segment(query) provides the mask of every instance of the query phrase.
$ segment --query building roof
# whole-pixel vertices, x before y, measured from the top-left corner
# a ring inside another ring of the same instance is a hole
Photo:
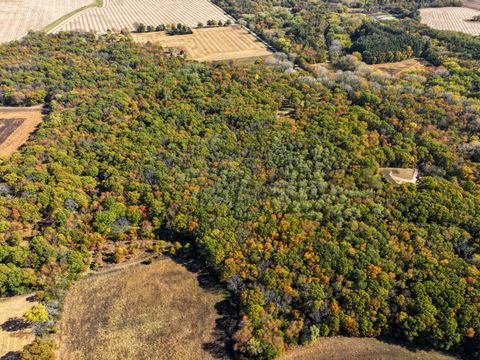
[[[394,184],[399,185],[406,183],[416,184],[418,176],[418,170],[415,168],[379,168],[379,173],[388,181]]]

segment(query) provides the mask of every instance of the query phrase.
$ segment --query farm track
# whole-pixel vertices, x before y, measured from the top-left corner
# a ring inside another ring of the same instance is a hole
[[[30,30],[37,31],[41,30],[47,25],[79,8],[92,4],[93,0],[5,0],[1,2],[0,13],[0,43],[19,39],[26,35]]]
[[[421,17],[421,23],[438,30],[442,30],[455,31],[473,35],[475,36],[480,35],[480,22],[468,21],[477,15],[480,15],[480,11],[464,7],[445,7],[443,8],[428,8],[420,9]]]
[[[61,31],[94,31],[100,33],[105,33],[110,29],[120,30],[125,28],[133,31],[135,23],[143,23],[147,25],[174,24],[181,23],[191,27],[196,27],[199,21],[205,23],[209,20],[220,20],[225,21],[230,18],[219,8],[207,0],[106,0],[103,7],[99,8],[89,8],[82,12],[63,22],[49,32],[55,33]]]

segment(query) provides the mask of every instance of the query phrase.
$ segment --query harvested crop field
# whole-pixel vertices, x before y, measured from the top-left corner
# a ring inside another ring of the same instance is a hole
[[[315,343],[303,347],[299,347],[287,352],[281,360],[318,360],[322,359],[335,360],[363,360],[370,359],[407,360],[452,360],[457,358],[442,354],[438,352],[418,350],[412,351],[399,345],[386,343],[373,338],[358,338],[336,337],[318,339]]]
[[[0,2],[0,42],[6,42],[18,39],[26,35],[29,30],[41,30],[57,19],[78,9],[93,3],[93,0],[6,0]]]
[[[166,359],[214,359],[213,351],[219,357],[217,341],[222,335],[217,333],[216,323],[221,317],[217,314],[216,305],[224,299],[222,294],[215,290],[208,290],[200,286],[198,274],[191,272],[183,265],[177,263],[170,259],[164,259],[148,265],[139,264],[131,267],[124,267],[117,271],[88,277],[76,283],[67,296],[59,334],[59,359],[74,360],[149,359],[155,360]]]
[[[31,301],[32,294],[8,298],[0,299],[0,358],[3,359],[6,354],[12,355],[12,353],[16,353],[22,350],[24,346],[32,342],[35,337],[33,329],[24,322],[22,317],[24,313],[35,305],[37,303]]]
[[[30,135],[42,121],[42,106],[34,106],[36,107],[10,108],[6,107],[0,108],[0,156],[9,156],[19,149],[28,139]]]
[[[237,25],[226,27],[218,27],[194,29],[192,34],[171,36],[161,32],[136,34],[132,34],[135,41],[141,43],[145,43],[149,42],[158,44],[165,48],[173,48],[185,51],[187,58],[198,61],[217,61],[235,59],[255,58],[268,56],[272,54],[262,42],[243,28]]]
[[[421,19],[421,23],[438,30],[445,30],[461,32],[473,35],[480,35],[480,22],[469,21],[476,15],[480,15],[480,11],[465,7],[445,7],[441,8],[428,8],[420,9]]]
[[[431,71],[435,68],[423,61],[420,61],[416,59],[410,59],[402,61],[391,63],[386,63],[371,65],[372,68],[379,70],[392,76],[398,76],[408,71],[415,70],[422,70]]]
[[[51,30],[51,32],[83,30],[84,31],[94,31],[100,33],[105,33],[110,29],[120,30],[125,28],[133,31],[135,23],[143,23],[147,25],[176,24],[181,23],[190,27],[197,26],[198,22],[206,23],[209,20],[220,20],[225,21],[230,18],[219,8],[207,0],[104,0],[104,5],[100,8],[91,8],[74,16]]]

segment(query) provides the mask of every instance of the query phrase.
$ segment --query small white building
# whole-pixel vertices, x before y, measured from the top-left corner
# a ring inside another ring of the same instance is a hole
[[[388,181],[395,185],[401,185],[407,183],[417,184],[418,174],[418,170],[415,168],[379,168],[379,173]]]

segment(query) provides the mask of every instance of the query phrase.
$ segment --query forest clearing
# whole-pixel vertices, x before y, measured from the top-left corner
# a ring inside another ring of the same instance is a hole
[[[199,61],[219,61],[224,60],[266,57],[272,54],[262,42],[243,28],[237,25],[226,27],[218,27],[194,29],[193,34],[185,35],[170,36],[163,32],[132,34],[135,41],[139,43],[145,43],[149,42],[158,44],[165,48],[173,48],[184,51],[189,59]]]
[[[31,327],[28,326],[23,322],[22,317],[24,313],[35,305],[35,302],[30,301],[33,294],[25,295],[7,298],[0,300],[0,358],[3,359],[6,354],[20,352],[24,346],[30,343],[34,340],[35,336]]]
[[[384,63],[371,65],[371,67],[375,69],[383,72],[395,77],[400,75],[411,70],[415,70],[422,69],[426,71],[433,71],[433,66],[429,65],[424,61],[421,61],[417,59],[409,59],[407,60],[390,63]]]
[[[441,8],[426,8],[420,9],[421,19],[421,23],[427,25],[433,29],[455,31],[473,35],[480,35],[480,22],[470,21],[475,15],[480,15],[480,11],[465,7],[445,7]]]
[[[332,360],[348,360],[375,359],[404,360],[452,360],[457,358],[451,356],[445,355],[439,352],[418,350],[412,351],[399,345],[383,342],[374,338],[329,337],[331,338],[322,338],[309,345],[296,348],[286,353],[282,360],[316,360],[322,358]],[[318,354],[322,354],[320,358]]]
[[[209,20],[218,20],[225,21],[230,18],[220,9],[207,0],[137,0],[133,1],[115,0],[105,0],[103,6],[99,8],[90,8],[72,17],[50,30],[51,33],[56,33],[62,31],[94,31],[100,33],[105,33],[110,29],[120,30],[125,29],[133,30],[136,23],[143,23],[148,25],[173,24],[181,23],[190,27],[194,27],[200,22],[206,23]]]
[[[214,348],[218,336],[215,332],[216,322],[221,317],[217,314],[216,305],[223,300],[223,295],[217,291],[202,288],[199,284],[198,274],[190,271],[184,266],[168,258],[146,265],[139,264],[125,268],[117,272],[107,272],[102,275],[88,277],[76,283],[67,295],[63,319],[60,324],[59,341],[59,358],[64,359],[151,359],[214,359],[207,349]]]
[[[0,10],[0,21],[2,25],[0,28],[0,43],[19,39],[27,34],[29,30],[39,31],[57,19],[70,13],[78,9],[92,4],[93,0],[45,0],[41,1],[35,0],[18,0],[16,1],[3,1]]]
[[[8,156],[12,154],[16,151],[27,141],[29,136],[42,121],[42,106],[34,106],[36,107],[0,108],[0,156]]]

